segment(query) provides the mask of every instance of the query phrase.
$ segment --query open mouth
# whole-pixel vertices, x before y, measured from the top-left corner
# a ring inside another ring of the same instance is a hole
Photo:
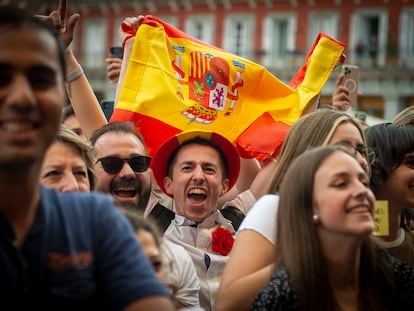
[[[134,188],[129,188],[122,187],[118,188],[112,189],[112,193],[119,197],[124,198],[134,198],[137,194],[137,190]]]
[[[198,188],[192,188],[187,194],[188,199],[193,203],[201,203],[205,201],[207,197],[207,193],[204,189]]]
[[[31,122],[15,122],[9,121],[11,122],[1,122],[0,125],[1,128],[9,132],[20,132],[34,129],[35,127],[36,129],[36,124],[35,124]]]

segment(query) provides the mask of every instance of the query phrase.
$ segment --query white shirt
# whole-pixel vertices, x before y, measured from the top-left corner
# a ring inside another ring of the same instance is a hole
[[[172,292],[172,296],[183,304],[189,307],[200,307],[200,302],[199,296],[200,288],[200,284],[193,261],[187,252],[182,246],[165,239],[162,244],[163,259],[168,268],[168,287]]]
[[[247,214],[240,225],[239,232],[243,230],[254,230],[265,238],[271,243],[275,246],[276,232],[276,224],[277,212],[279,204],[279,195],[274,195],[269,194],[261,197],[254,205]]]
[[[200,297],[200,306],[206,310],[214,310],[215,300],[221,276],[228,260],[228,256],[224,256],[213,252],[211,248],[212,244],[212,234],[219,226],[234,233],[234,229],[230,221],[224,218],[218,210],[206,218],[202,223],[196,224],[182,216],[177,215],[165,232],[163,238],[183,246],[191,257],[195,266],[197,274],[199,278],[201,286]]]

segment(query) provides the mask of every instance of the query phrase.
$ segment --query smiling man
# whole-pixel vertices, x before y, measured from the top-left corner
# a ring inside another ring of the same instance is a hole
[[[135,128],[132,122],[110,122],[95,131],[92,135],[90,140],[97,161],[96,166],[96,172],[98,179],[98,189],[103,192],[111,194],[116,199],[118,203],[124,206],[135,208],[143,212],[146,217],[149,215],[157,222],[162,232],[167,228],[174,216],[172,204],[172,200],[160,191],[157,185],[152,183],[152,172],[150,168],[151,159],[148,155],[144,140],[140,134],[135,132]]]
[[[232,246],[235,229],[230,220],[224,217],[218,207],[218,199],[230,190],[237,180],[240,169],[240,157],[235,147],[227,139],[216,133],[197,131],[181,133],[171,138],[160,147],[153,159],[153,169],[155,178],[163,191],[173,198],[176,210],[176,217],[164,234],[165,238],[184,247],[192,258],[201,284],[200,299],[200,305],[206,310],[214,310],[215,298],[222,273]]]
[[[108,124],[95,131],[91,138],[91,142],[97,161],[97,173],[99,181],[99,189],[114,196],[122,205],[134,205],[144,210],[150,196],[151,190],[151,175],[148,169],[151,160],[148,156],[142,137],[134,132],[134,127],[129,123],[118,122]]]
[[[0,142],[0,284],[2,303],[13,306],[16,310],[36,309],[51,310],[174,310],[167,289],[159,281],[135,237],[130,225],[113,204],[113,200],[101,194],[75,191],[62,193],[39,184],[40,171],[46,151],[56,137],[60,123],[62,109],[65,99],[65,81],[69,83],[65,70],[64,47],[57,31],[41,20],[24,11],[0,6]],[[67,30],[73,31],[74,19],[65,25]],[[66,8],[66,1],[61,0],[59,8]],[[53,12],[53,16],[60,20],[61,15]]]

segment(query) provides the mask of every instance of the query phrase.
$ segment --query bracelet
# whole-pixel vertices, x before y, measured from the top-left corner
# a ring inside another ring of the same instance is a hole
[[[78,67],[73,71],[66,75],[66,78],[67,82],[71,82],[76,79],[80,77],[84,72],[81,66],[82,65],[78,65]]]

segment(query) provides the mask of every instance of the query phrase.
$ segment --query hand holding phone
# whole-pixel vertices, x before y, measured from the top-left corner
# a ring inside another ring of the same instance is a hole
[[[345,75],[342,83],[349,91],[349,95],[351,106],[353,109],[357,105],[358,87],[360,76],[360,71],[358,66],[347,64],[343,65],[342,66],[342,72]]]
[[[123,54],[122,47],[120,46],[111,46],[109,49],[109,51],[112,57],[114,57],[122,59],[123,58]]]

